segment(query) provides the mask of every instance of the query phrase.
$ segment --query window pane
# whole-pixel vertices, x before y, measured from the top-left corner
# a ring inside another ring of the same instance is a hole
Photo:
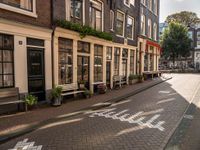
[[[103,59],[102,54],[103,56],[103,47],[99,45],[95,45],[94,48],[94,82],[97,82],[102,81],[103,76],[102,75],[102,71],[103,67],[102,65]]]
[[[128,49],[123,49],[122,53],[122,57],[123,57],[127,58],[128,56]]]
[[[72,83],[73,70],[72,67],[73,62],[72,57],[72,49],[73,41],[69,39],[59,38],[59,73],[58,71],[59,77],[59,84],[67,84]]]
[[[90,44],[86,42],[84,42],[78,41],[78,52],[82,52],[85,53],[83,52],[89,53],[90,51]]]
[[[33,3],[32,0],[0,0],[0,3],[2,3],[15,7],[27,10],[32,11],[32,7]]]
[[[123,36],[123,35],[124,31],[123,33],[124,25],[124,14],[123,14],[119,12],[117,12],[117,18],[116,31],[117,34]]]
[[[12,52],[13,54],[13,52],[9,50],[4,50],[3,53],[3,61],[6,62],[12,62],[13,58]]]
[[[13,79],[13,75],[4,75],[3,79],[4,77],[3,81],[4,79],[4,87],[7,87],[14,86]]]
[[[127,21],[127,37],[132,39],[133,37],[133,25],[134,27],[133,23],[133,19],[132,18],[128,18]]]
[[[13,72],[13,64],[11,63],[3,63],[3,73],[6,74],[12,74]]]
[[[0,62],[2,62],[2,51],[0,49]]]
[[[3,47],[3,35],[0,34],[0,49],[4,48]],[[0,53],[1,53],[1,52],[0,51]]]
[[[0,87],[3,87],[2,77],[4,76],[0,75]]]
[[[112,47],[107,47],[107,55],[106,56],[107,60],[111,60],[112,58]]]
[[[6,49],[4,50],[9,49],[13,49],[14,45],[13,36],[8,35],[4,35],[3,38],[3,49]]]
[[[93,0],[91,1],[90,2],[90,26],[95,29],[98,30],[102,30],[102,5],[99,1]]]
[[[0,63],[0,74],[3,74],[2,65],[2,63]]]
[[[27,38],[27,45],[39,46],[44,47],[44,40],[37,39],[31,38]]]

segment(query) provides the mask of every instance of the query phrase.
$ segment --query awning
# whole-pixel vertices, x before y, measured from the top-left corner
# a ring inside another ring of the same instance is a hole
[[[148,39],[146,44],[149,45],[156,47],[160,49],[161,49],[160,45],[157,43],[149,40]]]

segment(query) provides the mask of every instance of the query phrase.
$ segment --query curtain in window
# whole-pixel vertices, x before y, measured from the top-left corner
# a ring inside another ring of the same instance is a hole
[[[29,10],[31,11],[32,9],[32,1],[34,0],[21,0],[20,3],[20,7],[24,9]]]

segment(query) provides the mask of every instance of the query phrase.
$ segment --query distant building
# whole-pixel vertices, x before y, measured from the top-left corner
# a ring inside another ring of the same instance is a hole
[[[192,49],[191,50],[191,54],[187,59],[187,60],[183,57],[179,57],[175,62],[175,67],[180,68],[193,68],[197,70],[200,70],[200,25],[198,25],[194,28],[189,28],[188,35],[189,37],[192,41],[191,45]],[[168,24],[166,23],[160,23],[159,26],[159,37],[161,37],[164,31],[168,26]],[[165,63],[168,67],[173,65],[172,61],[169,60],[167,61],[162,59],[162,63]]]

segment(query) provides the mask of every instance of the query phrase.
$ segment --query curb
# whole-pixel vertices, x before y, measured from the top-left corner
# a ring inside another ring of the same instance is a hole
[[[64,116],[52,118],[35,124],[33,124],[28,127],[21,129],[19,129],[9,133],[2,136],[0,136],[0,144],[2,144],[10,140],[26,134],[27,134],[36,130],[43,126],[53,122],[68,118],[83,114],[85,112],[91,110],[96,110],[107,107],[111,106],[114,102],[115,103],[122,101],[127,98],[135,95],[153,87],[157,85],[167,81],[173,78],[171,77],[166,79],[165,79],[141,88],[134,91],[128,94],[120,96],[116,98],[112,98],[103,103],[99,104],[100,105],[95,105],[81,109],[78,111],[70,113]]]

